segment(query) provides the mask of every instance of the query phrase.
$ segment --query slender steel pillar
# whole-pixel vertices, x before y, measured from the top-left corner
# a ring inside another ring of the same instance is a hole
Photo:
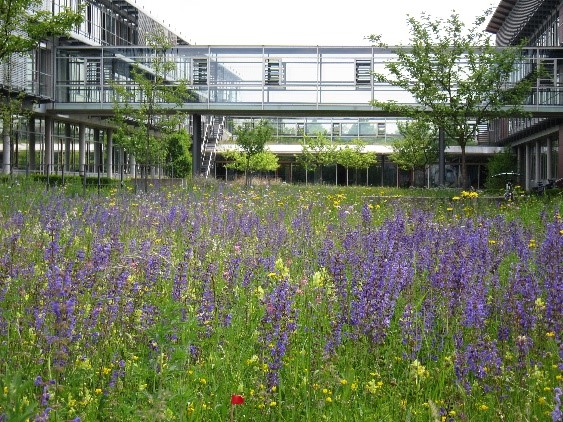
[[[113,175],[113,132],[110,128],[106,131],[107,133],[107,152],[106,163],[107,177],[112,179]]]
[[[526,143],[525,148],[525,191],[529,191],[531,187],[531,181],[530,183],[531,175],[531,155],[530,151],[531,149],[531,145]]]
[[[194,114],[193,117],[192,146],[192,172],[193,176],[199,176],[201,171],[201,159],[202,137],[202,116],[198,114]]]
[[[52,172],[53,162],[53,141],[52,137],[53,127],[53,119],[49,116],[45,116],[45,138],[44,143],[45,147],[44,160],[44,174],[48,175]]]
[[[547,141],[546,160],[546,177],[547,179],[551,179],[553,178],[552,169],[552,139],[548,137]]]
[[[534,145],[535,151],[535,158],[534,156],[535,164],[535,171],[534,178],[536,185],[541,179],[541,141],[537,140]]]
[[[86,162],[86,153],[85,130],[85,126],[82,122],[79,125],[79,171],[81,175],[85,175],[87,173]]]
[[[2,129],[3,147],[3,163],[2,174],[10,174],[11,166],[11,139],[10,135],[11,127],[11,117],[5,117],[3,121]]]
[[[65,147],[63,168],[66,173],[70,170],[71,152],[71,147],[73,143],[72,134],[72,129],[70,123],[65,123],[65,138],[64,143]]]
[[[31,117],[28,122],[28,134],[29,150],[28,165],[30,170],[35,170],[36,166],[36,145],[35,122],[35,118]]]

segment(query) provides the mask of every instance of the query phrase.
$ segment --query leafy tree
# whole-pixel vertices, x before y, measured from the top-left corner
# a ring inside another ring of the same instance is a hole
[[[252,155],[248,158],[243,152],[236,150],[231,150],[223,152],[223,156],[230,161],[226,166],[227,168],[231,168],[236,170],[243,171],[247,174],[254,172],[263,172],[275,171],[279,166],[278,157],[273,153],[271,151],[265,150]]]
[[[392,145],[393,152],[390,157],[401,169],[411,171],[411,184],[414,184],[414,176],[416,169],[424,169],[428,165],[437,161],[439,152],[437,136],[437,131],[433,125],[425,120],[415,120],[408,122],[399,122],[398,125],[399,132],[403,138],[395,140]]]
[[[4,72],[1,76],[3,87],[0,91],[0,117],[2,125],[4,174],[10,172],[11,135],[14,123],[19,115],[25,115],[24,104],[25,94],[22,87],[14,86],[11,76],[12,67],[17,66],[17,62],[24,60],[24,56],[38,46],[41,41],[53,36],[60,36],[68,34],[71,29],[83,21],[82,8],[75,12],[67,7],[54,16],[50,11],[42,10],[42,2],[38,0],[12,0],[0,2],[0,62],[4,67]]]
[[[170,169],[173,177],[184,178],[190,175],[192,170],[191,141],[190,136],[186,129],[182,129],[178,131],[170,134],[168,143],[167,160],[171,167]]]
[[[305,135],[301,141],[302,153],[296,156],[296,161],[304,167],[306,171],[315,171],[315,174],[318,180],[322,182],[322,167],[331,164],[335,163],[335,156],[336,148],[324,134],[319,132],[315,137],[312,137]]]
[[[254,156],[252,166],[255,171],[262,172],[269,172],[277,170],[279,167],[279,157],[270,151],[266,150],[261,153]]]
[[[147,37],[147,44],[151,49],[150,61],[146,66],[138,63],[133,64],[130,70],[131,80],[114,83],[114,122],[117,126],[116,141],[136,157],[137,162],[144,166],[145,192],[148,186],[148,168],[165,160],[169,147],[169,142],[185,121],[186,114],[174,109],[190,99],[187,81],[175,79],[176,64],[168,58],[167,52],[172,46],[163,32],[154,32]]]
[[[374,73],[375,80],[401,88],[411,94],[418,105],[408,105],[391,102],[374,101],[373,104],[393,114],[407,116],[415,119],[426,118],[435,126],[444,130],[447,137],[455,140],[461,149],[461,176],[463,185],[467,187],[466,145],[476,137],[477,127],[488,119],[523,114],[522,101],[529,94],[533,78],[526,78],[517,83],[508,82],[521,56],[522,46],[501,48],[494,47],[489,35],[479,29],[491,10],[487,10],[484,15],[477,17],[472,25],[467,28],[454,11],[447,20],[434,19],[423,13],[420,20],[408,16],[411,36],[410,48],[396,49],[397,59],[386,64],[387,73]],[[371,40],[383,47],[388,47],[379,41],[380,36],[370,36]]]
[[[3,173],[7,174],[11,173],[12,132],[19,119],[20,118],[31,114],[31,109],[26,110],[24,106],[25,98],[26,94],[22,91],[14,90],[9,83],[6,87],[0,91],[0,122],[2,127],[3,151]]]
[[[77,12],[65,7],[54,16],[51,11],[41,10],[43,2],[39,0],[10,0],[0,2],[0,61],[9,60],[13,54],[24,54],[31,51],[37,47],[41,41],[53,36],[67,35],[71,29],[83,22],[82,7]]]
[[[353,168],[355,168],[356,172],[356,181],[357,179],[357,173],[359,169],[363,169],[367,170],[370,166],[374,165],[377,161],[377,157],[375,153],[369,152],[362,152],[361,158],[358,162]],[[368,180],[367,179],[366,182],[366,186],[368,182]]]
[[[504,188],[506,183],[511,177],[508,176],[504,177],[493,177],[496,175],[503,173],[514,173],[517,168],[517,159],[510,149],[506,148],[502,152],[496,153],[489,158],[487,169],[487,177],[485,185],[488,189],[497,189]],[[512,178],[516,179],[516,175]]]
[[[349,169],[351,168],[356,170],[356,184],[357,182],[357,173],[358,169],[365,169],[375,163],[376,159],[375,155],[372,153],[364,152],[365,145],[366,144],[359,140],[354,141],[354,146],[346,146],[335,151],[335,162],[345,167],[346,169],[346,185],[349,185]]]
[[[239,170],[245,171],[246,183],[247,187],[251,185],[251,172],[257,170],[255,166],[259,160],[254,158],[255,156],[264,152],[266,143],[272,139],[273,133],[273,127],[265,120],[261,120],[258,124],[253,127],[251,124],[247,124],[237,127],[235,131],[236,138],[235,142],[238,147],[242,156],[243,165]]]

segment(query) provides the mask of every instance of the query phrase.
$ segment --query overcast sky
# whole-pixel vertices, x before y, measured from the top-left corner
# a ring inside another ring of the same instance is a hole
[[[370,45],[365,37],[371,34],[381,34],[384,42],[390,45],[408,44],[409,39],[407,14],[417,17],[423,10],[434,17],[447,17],[454,9],[468,24],[489,7],[496,7],[500,1],[480,0],[327,0],[323,1],[311,0],[206,0],[131,0],[167,26],[169,26],[193,44],[202,45],[288,45],[355,46]]]

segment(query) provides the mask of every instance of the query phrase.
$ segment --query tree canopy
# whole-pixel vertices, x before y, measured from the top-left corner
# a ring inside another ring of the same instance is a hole
[[[230,165],[231,168],[235,168],[245,172],[247,186],[251,185],[251,172],[256,171],[269,171],[277,169],[278,165],[277,158],[274,160],[271,152],[265,150],[265,146],[267,142],[272,140],[273,132],[272,126],[265,120],[260,120],[257,125],[247,124],[235,128],[235,142],[239,150],[227,152],[224,156],[234,161]]]
[[[438,158],[438,149],[437,130],[432,124],[425,120],[412,120],[414,121],[398,122],[398,128],[402,138],[395,140],[392,145],[393,152],[390,156],[391,160],[404,170],[411,170],[411,183],[414,183],[414,173],[416,169],[424,168],[428,165],[435,163]]]
[[[192,157],[190,149],[191,145],[191,139],[187,129],[181,129],[170,134],[168,141],[166,164],[170,166],[171,175],[172,177],[181,178],[185,178],[191,174],[192,166]]]
[[[14,54],[29,52],[38,46],[41,41],[53,36],[59,36],[68,34],[70,30],[80,24],[83,20],[82,9],[75,11],[65,7],[56,14],[41,9],[43,2],[39,0],[11,0],[0,2],[0,62],[8,59]]]
[[[8,174],[11,170],[11,135],[14,117],[26,113],[23,106],[25,94],[22,87],[13,85],[11,70],[11,65],[17,66],[18,58],[36,48],[41,41],[53,36],[60,36],[68,34],[71,29],[81,23],[83,19],[80,8],[77,12],[64,8],[54,16],[50,11],[41,10],[42,4],[41,0],[12,0],[8,1],[0,1],[0,64],[10,64],[1,76],[2,86],[0,93],[0,117],[2,125],[3,151],[3,172]],[[21,66],[26,66],[19,60]]]
[[[350,168],[356,170],[356,174],[358,169],[365,169],[375,163],[376,157],[374,153],[364,151],[366,144],[359,139],[353,141],[353,145],[347,145],[335,151],[335,162],[345,167],[346,169],[346,183],[348,186],[349,180],[349,176],[348,172]]]
[[[312,137],[307,135],[304,136],[301,142],[302,152],[296,156],[296,161],[304,167],[306,171],[315,171],[315,175],[319,181],[322,181],[322,167],[334,163],[335,159],[336,146],[330,142],[324,133],[319,132],[316,136]]]
[[[447,19],[435,19],[424,13],[419,20],[409,15],[408,22],[410,29],[410,47],[395,49],[396,59],[386,64],[386,73],[374,73],[375,79],[403,89],[411,94],[418,105],[400,104],[393,102],[372,101],[374,105],[396,115],[427,119],[437,127],[443,129],[447,137],[455,140],[461,149],[461,163],[462,183],[467,186],[466,145],[475,139],[480,124],[492,118],[523,114],[522,100],[530,93],[533,78],[525,78],[517,82],[511,82],[511,77],[522,55],[522,46],[499,48],[493,45],[490,36],[480,29],[490,10],[478,17],[468,28],[454,11]],[[381,46],[387,47],[378,36],[370,36],[371,40]]]
[[[168,152],[171,136],[180,130],[186,118],[186,113],[177,111],[176,107],[192,98],[186,81],[175,78],[176,64],[168,58],[167,52],[171,45],[165,35],[160,32],[154,32],[147,38],[147,43],[151,48],[152,54],[147,65],[138,63],[132,64],[130,71],[130,80],[123,83],[117,82],[113,84],[114,92],[114,122],[117,126],[116,141],[135,157],[138,162],[145,166],[145,190],[147,186],[147,167],[156,165],[164,161]]]

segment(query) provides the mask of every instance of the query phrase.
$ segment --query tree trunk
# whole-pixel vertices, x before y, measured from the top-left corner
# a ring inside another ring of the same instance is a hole
[[[9,116],[4,116],[2,123],[2,128],[3,150],[3,165],[2,174],[10,174],[11,170],[11,134],[12,118]]]
[[[11,160],[10,162],[11,154],[11,140],[9,128],[4,128],[2,135],[3,141],[3,169],[2,174],[10,174],[11,168]]]

